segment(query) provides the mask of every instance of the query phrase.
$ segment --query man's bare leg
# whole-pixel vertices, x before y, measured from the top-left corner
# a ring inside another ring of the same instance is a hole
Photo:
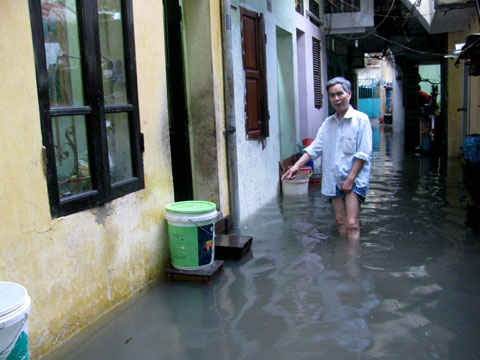
[[[346,226],[348,234],[348,238],[352,240],[360,240],[360,229],[359,220],[360,206],[360,202],[356,194],[352,191],[346,194],[345,202],[346,214]]]
[[[348,233],[347,228],[347,221],[346,223],[347,215],[345,202],[340,195],[337,197],[332,199],[332,205],[335,213],[336,221],[338,226],[338,230],[341,236],[347,236]]]

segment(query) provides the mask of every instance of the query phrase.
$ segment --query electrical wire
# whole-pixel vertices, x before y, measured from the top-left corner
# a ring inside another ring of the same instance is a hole
[[[396,0],[393,0],[391,5],[387,14],[375,28],[368,33],[360,37],[356,38],[343,36],[339,34],[335,34],[335,36],[348,40],[357,40],[362,39],[368,37],[372,35],[377,37],[383,40],[396,45],[409,51],[417,53],[424,55],[429,55],[445,57],[445,54],[441,54],[437,53],[420,51],[406,46],[402,44],[386,38],[376,33],[375,32],[384,21],[392,10]],[[332,0],[327,0],[331,3],[332,3]],[[417,3],[412,4],[415,6]],[[411,11],[413,11],[413,6],[412,7]],[[356,25],[360,25],[357,22]]]
[[[437,82],[432,81],[429,79],[420,78],[419,82],[426,82],[432,85],[442,85],[442,82],[441,81]]]
[[[339,42],[344,44],[351,40],[358,40],[366,38],[375,32],[383,23],[386,19],[390,17],[390,14],[393,9],[395,4],[395,0],[393,0],[388,11],[386,15],[380,14],[384,17],[377,26],[367,34],[361,36],[356,38],[352,36],[348,37],[340,34],[335,34],[335,36],[346,40],[345,42]],[[410,10],[410,15],[406,17],[400,17],[404,20],[404,25],[408,19],[412,17],[414,8],[420,5],[421,0],[414,1],[415,2]],[[331,34],[330,33],[331,27],[332,16],[327,17],[327,22],[329,19],[327,30],[327,35]],[[350,3],[347,5],[365,14],[369,14],[369,12],[360,10],[361,8],[356,7]],[[333,3],[333,0],[326,0],[331,4],[336,7],[340,9],[337,5]],[[355,25],[363,27],[363,26],[354,20]],[[338,0],[343,4],[345,4],[344,0]],[[378,14],[372,13],[375,15],[380,15]]]
[[[351,40],[358,40],[366,38],[372,35],[377,37],[392,44],[396,45],[409,51],[417,53],[424,55],[429,55],[445,57],[445,54],[441,54],[437,53],[421,51],[404,45],[402,44],[386,38],[376,33],[375,32],[389,16],[389,15],[393,8],[396,0],[393,0],[391,5],[387,13],[376,27],[368,33],[357,38],[344,36],[340,34],[336,34],[333,36],[342,38],[348,41]],[[416,1],[412,6],[409,13],[413,13],[414,8],[420,5],[420,1]],[[329,34],[331,27],[331,17],[329,17],[330,23],[327,28],[328,30],[327,34]],[[338,5],[334,4],[332,0],[326,0],[335,7],[339,8]],[[406,21],[410,17],[403,17]],[[343,3],[345,1],[339,0]],[[359,25],[356,21],[355,24]]]
[[[426,52],[418,50],[411,48],[399,43],[392,40],[386,38],[378,34],[372,34],[375,36],[383,40],[391,43],[403,48],[412,52],[418,53],[424,55],[432,55],[444,57],[446,55],[444,54],[434,53],[430,52]]]
[[[385,21],[392,10],[395,4],[395,0],[392,0],[392,3],[387,13],[383,18],[378,25],[377,25],[368,33],[359,37],[348,37],[337,34],[336,35],[342,38],[350,40],[359,40],[368,37],[372,34],[377,31],[377,30],[383,23]],[[361,25],[356,22],[355,21],[356,25]],[[327,0],[330,2],[331,2],[331,0]]]
[[[418,53],[424,55],[429,55],[441,57],[445,57],[447,55],[445,54],[441,54],[433,52],[429,52],[417,50],[410,47],[408,47],[402,44],[389,39],[383,37],[377,34],[372,34],[382,39],[383,40],[396,45],[408,51],[402,52],[397,51],[393,54],[396,56],[399,56],[407,54],[410,52]],[[348,55],[344,55],[345,56],[343,57],[348,57]],[[342,55],[340,55],[340,56],[344,56]]]
[[[357,12],[363,12],[364,14],[378,16],[386,16],[382,13],[378,13],[374,11],[373,12],[367,11],[355,6],[356,5],[347,4]],[[403,19],[412,17],[412,15],[408,15],[407,17],[404,16],[388,15],[389,18],[396,19]],[[345,13],[338,5],[333,2],[335,0],[327,0],[330,4],[340,10],[340,12]],[[424,14],[423,15],[419,13],[418,16],[413,16],[415,17],[426,16],[430,16],[435,14],[435,11],[434,13]],[[338,0],[342,3],[345,3],[345,0]],[[414,8],[410,9],[410,13],[412,14],[412,9]]]

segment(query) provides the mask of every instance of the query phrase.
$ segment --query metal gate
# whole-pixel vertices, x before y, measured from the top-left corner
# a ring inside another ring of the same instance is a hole
[[[380,80],[377,78],[367,78],[365,79],[358,79],[358,110],[367,114],[371,118],[380,118]]]

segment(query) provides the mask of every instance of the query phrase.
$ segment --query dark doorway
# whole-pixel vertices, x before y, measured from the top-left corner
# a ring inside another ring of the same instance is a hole
[[[181,28],[182,16],[182,11],[178,0],[164,0],[165,22],[165,31],[167,79],[169,115],[169,123],[171,154],[175,201],[193,200],[193,191],[189,136],[188,117],[186,101],[186,97],[184,73],[184,66],[182,46],[182,32]]]

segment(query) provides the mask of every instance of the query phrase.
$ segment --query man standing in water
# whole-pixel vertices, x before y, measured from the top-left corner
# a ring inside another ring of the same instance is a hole
[[[360,209],[360,203],[364,202],[369,183],[371,154],[372,150],[372,131],[370,122],[367,115],[354,109],[350,104],[351,94],[351,85],[349,81],[341,77],[335,77],[327,82],[326,87],[330,103],[336,111],[335,115],[330,116],[324,121],[311,145],[304,149],[304,153],[298,161],[283,175],[282,179],[294,179],[299,168],[311,160],[322,156],[322,194],[330,197],[335,214],[340,234],[347,235],[349,239],[360,239],[359,217]]]

